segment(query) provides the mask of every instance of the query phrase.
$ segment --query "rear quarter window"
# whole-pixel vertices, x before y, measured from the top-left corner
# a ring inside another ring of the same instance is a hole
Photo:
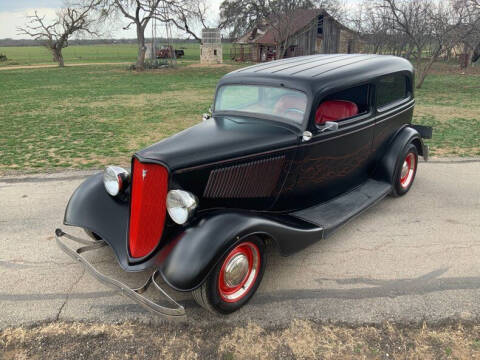
[[[395,74],[382,77],[377,83],[376,94],[376,99],[377,107],[380,108],[402,100],[409,96],[408,83],[408,79],[405,75],[399,74]]]

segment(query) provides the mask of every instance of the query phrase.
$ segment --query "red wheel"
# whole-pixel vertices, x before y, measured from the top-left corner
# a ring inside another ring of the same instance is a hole
[[[404,188],[408,188],[413,181],[414,175],[415,173],[417,160],[415,155],[413,152],[409,152],[406,157],[402,165],[402,168],[400,176],[400,185]]]
[[[257,246],[250,242],[245,242],[238,245],[232,250],[224,261],[219,274],[218,287],[219,294],[223,301],[232,303],[241,299],[246,295],[255,283],[261,263],[260,256],[260,252]]]
[[[255,236],[251,236],[246,240],[234,246],[220,261],[201,287],[193,291],[193,296],[197,303],[208,310],[214,312],[218,312],[226,314],[237,310],[245,304],[253,295],[258,287],[263,276],[265,266],[264,249],[264,244],[262,240]]]
[[[401,196],[407,193],[411,187],[415,178],[418,162],[418,152],[416,146],[410,142],[403,150],[398,159],[395,180],[393,186],[392,196]]]

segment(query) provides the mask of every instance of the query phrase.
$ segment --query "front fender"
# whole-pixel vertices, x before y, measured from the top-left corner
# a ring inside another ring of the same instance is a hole
[[[160,267],[163,279],[173,288],[179,291],[191,291],[198,287],[202,284],[221,258],[234,246],[243,239],[254,234],[267,236],[276,242],[282,254],[287,255],[303,249],[312,243],[322,238],[323,230],[303,221],[287,216],[270,216],[262,214],[243,212],[225,212],[208,215],[190,227],[179,236],[174,247]]]
[[[112,197],[105,190],[101,173],[89,177],[76,189],[70,199],[65,212],[64,220],[64,224],[83,228],[95,233],[108,243],[114,251],[118,261],[122,268],[132,270],[128,263],[127,238],[127,230],[129,215],[129,207],[128,202]]]

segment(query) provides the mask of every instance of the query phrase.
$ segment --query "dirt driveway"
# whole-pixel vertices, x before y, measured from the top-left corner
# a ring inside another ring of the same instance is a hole
[[[0,71],[9,70],[33,69],[46,68],[55,68],[59,66],[56,64],[39,64],[37,65],[14,65],[10,66],[0,67]],[[105,62],[103,63],[68,63],[64,66],[66,67],[77,66],[84,66],[105,65],[127,65],[132,63],[130,62]]]

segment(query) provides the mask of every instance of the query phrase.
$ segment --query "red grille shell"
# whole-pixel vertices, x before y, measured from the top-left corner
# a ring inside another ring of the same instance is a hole
[[[132,182],[129,229],[129,247],[130,255],[135,258],[140,258],[146,256],[152,252],[158,244],[163,233],[165,223],[166,211],[166,199],[168,188],[168,172],[166,168],[157,164],[142,163],[136,159],[134,159],[132,170]]]

